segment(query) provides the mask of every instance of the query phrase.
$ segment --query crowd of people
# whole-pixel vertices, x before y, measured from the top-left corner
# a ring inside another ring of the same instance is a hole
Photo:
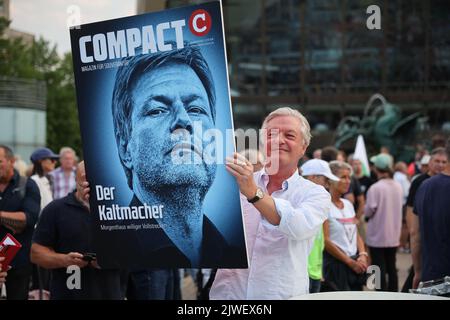
[[[362,290],[366,280],[365,270],[369,264],[380,267],[381,283],[379,290],[397,292],[400,284],[402,293],[418,287],[420,281],[439,280],[450,274],[450,251],[447,244],[450,238],[450,228],[445,204],[447,200],[444,194],[450,190],[446,183],[449,179],[450,169],[450,140],[446,143],[436,143],[430,152],[420,148],[413,163],[407,164],[401,161],[395,163],[387,148],[382,148],[379,154],[370,158],[371,174],[363,175],[362,160],[352,155],[346,157],[344,153],[330,146],[314,151],[312,160],[309,160],[299,169],[306,178],[319,176],[324,179],[318,182],[328,189],[332,197],[333,206],[330,211],[330,216],[323,226],[325,245],[323,252],[323,273],[320,277],[323,291]],[[412,253],[413,265],[405,282],[399,284],[396,257],[397,253]],[[313,165],[320,158],[327,160],[333,174],[338,176],[340,182],[335,182],[326,171],[317,164]],[[423,182],[434,175],[433,194],[424,187],[420,188]],[[316,273],[310,271],[311,284],[319,279]],[[317,285],[311,285],[310,293],[318,292]],[[330,259],[341,261],[340,265],[330,264]],[[354,243],[350,246],[346,239],[353,239]],[[345,167],[344,174],[336,169]],[[359,259],[363,260],[359,267],[356,263]],[[339,200],[340,192],[344,197]],[[419,200],[417,196],[418,189],[420,196]],[[311,166],[317,170],[311,171]],[[330,228],[334,223],[335,229]],[[311,255],[315,254],[314,247]],[[312,263],[310,255],[310,269]],[[337,192],[339,185],[341,191]]]
[[[367,268],[371,265],[379,266],[382,291],[399,291],[395,254],[412,252],[413,264],[402,291],[417,287],[419,282],[438,279],[450,274],[450,220],[448,215],[450,182],[450,141],[425,153],[412,164],[397,162],[385,147],[370,159],[370,174],[364,174],[363,160],[330,146],[312,152],[313,158],[305,161],[305,154],[311,138],[308,121],[299,111],[289,108],[280,108],[269,114],[261,127],[269,133],[262,138],[263,151],[249,150],[227,157],[226,170],[235,178],[241,194],[249,267],[245,269],[216,269],[199,286],[199,297],[213,299],[286,299],[304,294],[328,291],[358,291],[364,289]],[[6,285],[6,297],[11,300],[38,299],[181,299],[180,269],[143,269],[135,270],[103,269],[97,262],[93,250],[92,221],[88,200],[89,188],[83,161],[79,162],[73,149],[64,146],[58,155],[48,148],[39,148],[31,154],[32,169],[21,176],[16,168],[13,151],[8,146],[0,145],[0,240],[9,232],[23,245],[8,270],[0,270],[0,286]],[[66,272],[72,265],[81,269],[80,289],[74,290],[66,285],[71,273]],[[61,165],[55,169],[58,160]]]

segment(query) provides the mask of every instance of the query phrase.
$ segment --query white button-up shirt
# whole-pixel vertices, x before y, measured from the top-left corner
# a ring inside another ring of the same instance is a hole
[[[210,292],[210,299],[234,299],[286,299],[309,292],[309,281],[307,269],[308,257],[315,236],[326,219],[331,206],[331,199],[329,194],[323,187],[301,177],[296,170],[292,176],[283,182],[282,189],[272,193],[277,211],[281,218],[280,224],[276,226],[269,223],[251,203],[241,194],[241,201],[243,212],[249,264],[249,269],[219,269]],[[255,182],[266,194],[269,177],[264,170],[254,173]]]

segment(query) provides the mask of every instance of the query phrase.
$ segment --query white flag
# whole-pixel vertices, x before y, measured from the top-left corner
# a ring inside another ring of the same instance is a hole
[[[362,135],[359,135],[357,139],[356,145],[354,153],[353,159],[357,159],[361,161],[362,167],[362,171],[364,176],[370,177],[370,169],[366,150],[364,140]]]

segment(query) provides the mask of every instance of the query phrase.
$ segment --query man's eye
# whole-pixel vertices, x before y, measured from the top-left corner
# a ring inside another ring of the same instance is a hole
[[[156,116],[161,115],[164,111],[163,109],[157,108],[158,109],[153,109],[148,111],[147,114],[147,115],[152,116]]]
[[[188,112],[191,114],[198,115],[202,114],[206,114],[205,110],[204,109],[200,107],[193,106],[188,108]]]

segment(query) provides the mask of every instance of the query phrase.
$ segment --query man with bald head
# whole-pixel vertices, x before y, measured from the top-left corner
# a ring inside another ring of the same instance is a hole
[[[89,207],[82,197],[82,183],[86,181],[84,163],[82,162],[77,166],[76,179],[76,190],[65,197],[52,202],[43,210],[34,234],[31,255],[32,262],[46,269],[51,269],[52,275],[50,286],[50,296],[51,300],[92,299],[121,299],[120,280],[119,270],[108,270],[100,269],[92,255],[93,251],[92,234],[92,217],[89,211]]]

